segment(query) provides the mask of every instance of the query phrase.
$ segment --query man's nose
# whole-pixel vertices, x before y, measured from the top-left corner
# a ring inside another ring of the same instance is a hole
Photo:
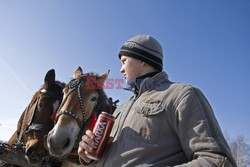
[[[120,70],[121,73],[124,73],[124,70],[123,65]]]

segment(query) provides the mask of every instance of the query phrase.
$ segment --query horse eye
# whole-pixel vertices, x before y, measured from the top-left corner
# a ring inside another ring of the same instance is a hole
[[[94,102],[94,100],[95,102],[97,98],[96,97],[92,97],[90,100]]]

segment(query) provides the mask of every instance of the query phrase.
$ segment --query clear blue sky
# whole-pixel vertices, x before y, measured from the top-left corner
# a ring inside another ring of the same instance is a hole
[[[0,0],[0,109],[1,113],[0,120],[0,139],[6,139],[15,128],[17,120],[35,92],[43,83],[45,73],[53,67],[56,71],[58,81],[68,82],[74,70],[80,65],[86,72],[93,71],[101,73],[111,69],[110,78],[122,78],[119,72],[120,64],[117,54],[122,44],[131,37],[138,34],[150,34],[159,40],[164,49],[164,69],[169,75],[172,81],[188,83],[201,89],[210,102],[223,131],[233,138],[239,135],[245,135],[250,140],[249,128],[250,116],[250,91],[249,87],[250,83],[249,73],[250,69],[250,0],[209,0],[205,1],[195,0],[188,0],[184,1],[178,0],[130,0],[122,1],[112,0],[108,1],[78,0],[71,1],[67,0],[20,0]],[[106,91],[107,94],[115,99],[125,100],[132,94],[116,89]]]

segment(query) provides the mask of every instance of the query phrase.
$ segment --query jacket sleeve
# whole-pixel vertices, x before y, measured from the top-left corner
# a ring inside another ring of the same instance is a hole
[[[174,128],[178,137],[180,141],[184,152],[189,162],[185,164],[178,165],[178,167],[201,167],[205,166],[208,167],[223,166],[232,167],[236,166],[234,159],[232,158],[230,150],[218,124],[211,107],[209,103],[201,91],[196,88],[190,87],[192,86],[188,86],[184,90],[179,96],[179,102],[180,103],[176,104],[173,122]]]

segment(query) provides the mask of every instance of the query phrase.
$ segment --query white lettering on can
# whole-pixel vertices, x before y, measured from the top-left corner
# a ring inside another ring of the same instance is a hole
[[[97,148],[99,145],[102,135],[107,124],[107,122],[100,122],[98,125],[95,135],[94,144],[94,149],[98,149]]]

